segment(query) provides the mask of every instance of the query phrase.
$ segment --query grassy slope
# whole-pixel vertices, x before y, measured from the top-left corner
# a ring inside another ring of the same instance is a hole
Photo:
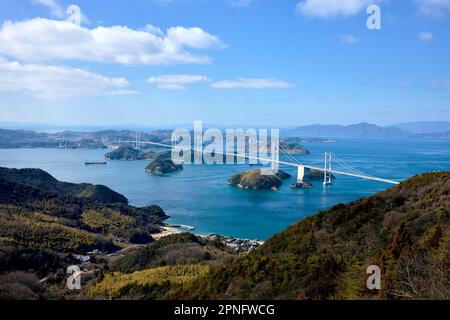
[[[144,247],[139,248],[116,261],[111,267],[111,271],[115,271],[125,273],[130,273],[150,268],[170,265],[191,264],[214,264],[218,261],[228,261],[233,259],[237,255],[234,251],[220,242],[214,242],[210,240],[206,240],[189,233],[183,233],[165,237],[158,241]]]
[[[197,264],[195,265],[182,265],[159,267],[135,272],[131,274],[124,274],[119,272],[107,273],[101,281],[89,288],[88,293],[88,297],[95,298],[119,299],[124,297],[136,299],[157,299],[166,294],[172,290],[181,289],[189,285],[199,277],[207,273],[210,268],[206,265]]]
[[[183,233],[166,237],[145,247],[139,247],[131,250],[123,257],[114,262],[101,280],[88,289],[88,298],[130,299],[164,299],[172,297],[175,293],[185,290],[201,276],[207,273],[210,267],[225,261],[229,262],[238,257],[236,253],[221,243],[203,239],[188,233]]]

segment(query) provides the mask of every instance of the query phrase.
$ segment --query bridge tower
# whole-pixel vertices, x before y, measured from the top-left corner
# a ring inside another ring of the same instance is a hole
[[[310,168],[308,168],[302,165],[298,165],[298,169],[297,182],[299,184],[306,184],[310,183]]]
[[[135,149],[139,150],[137,149],[140,149],[140,133],[136,132],[135,148]]]
[[[324,180],[323,184],[324,186],[331,185],[332,183],[332,154],[328,152],[325,153],[324,168]]]

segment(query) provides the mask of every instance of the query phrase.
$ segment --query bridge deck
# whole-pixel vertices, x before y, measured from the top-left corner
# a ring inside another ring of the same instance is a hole
[[[322,168],[306,165],[299,163],[294,163],[283,161],[247,155],[233,153],[231,152],[216,152],[216,154],[225,155],[242,158],[270,163],[276,163],[294,167],[303,166],[310,169],[317,170],[323,172],[331,172],[332,174],[348,176],[369,180],[381,182],[398,185],[400,182],[389,179],[385,179],[362,174],[346,172],[334,170],[329,171]],[[203,153],[203,150],[200,150],[192,148],[184,148],[161,143],[144,141],[139,141],[139,144],[145,144],[163,147],[173,149],[186,150],[190,150]],[[136,141],[122,141],[122,143],[136,143]]]

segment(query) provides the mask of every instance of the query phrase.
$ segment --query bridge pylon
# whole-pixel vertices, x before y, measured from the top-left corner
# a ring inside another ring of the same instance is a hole
[[[141,147],[141,137],[140,133],[136,132],[135,147],[135,149],[139,150]]]
[[[306,183],[310,183],[310,175],[311,169],[302,165],[298,165],[297,168],[298,168],[297,177],[297,183],[302,184]]]
[[[323,185],[325,186],[332,185],[332,154],[328,152],[325,152],[324,165],[324,180]]]

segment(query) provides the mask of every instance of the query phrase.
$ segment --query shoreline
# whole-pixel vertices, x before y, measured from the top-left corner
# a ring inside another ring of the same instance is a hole
[[[160,239],[171,235],[183,233],[183,232],[169,225],[164,225],[162,226],[161,227],[161,232],[155,234],[151,234],[152,238],[156,240],[160,240]]]
[[[161,232],[150,235],[157,241],[168,236],[182,233],[187,232],[191,233],[200,238],[214,241],[219,240],[225,245],[233,249],[239,253],[247,253],[251,251],[264,244],[265,241],[247,239],[229,236],[225,236],[213,233],[207,234],[202,234],[191,232],[197,228],[192,226],[176,224],[164,224],[161,228]]]

